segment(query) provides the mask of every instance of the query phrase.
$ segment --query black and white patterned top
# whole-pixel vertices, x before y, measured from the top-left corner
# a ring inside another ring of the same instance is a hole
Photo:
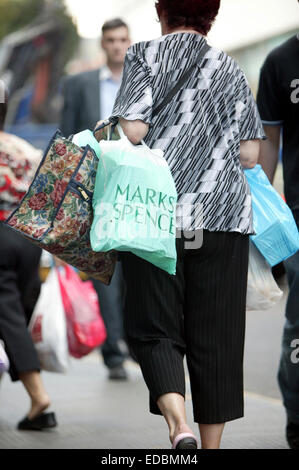
[[[123,117],[128,120],[141,120],[151,125],[144,142],[151,148],[163,149],[175,182],[178,194],[177,227],[186,230],[203,228],[212,231],[239,232],[245,234],[253,234],[251,198],[250,190],[240,162],[240,140],[265,139],[263,128],[254,99],[244,74],[234,60],[225,53],[212,47],[199,62],[199,67],[173,99],[158,115],[152,118],[152,110],[175,85],[184,72],[195,62],[206,40],[200,35],[189,33],[173,33],[151,41],[138,43],[129,48],[126,58],[122,82],[113,110],[113,116]],[[190,223],[195,217],[195,225]]]

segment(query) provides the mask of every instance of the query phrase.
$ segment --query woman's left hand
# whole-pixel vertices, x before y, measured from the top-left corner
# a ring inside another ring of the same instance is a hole
[[[109,130],[109,128],[111,133],[111,128],[112,124],[107,124],[106,126],[99,130],[95,133],[95,137],[97,140],[98,141],[103,140],[107,140]],[[101,120],[99,121],[98,121],[94,129],[94,131],[100,126],[106,122],[107,123],[110,121],[106,120]]]

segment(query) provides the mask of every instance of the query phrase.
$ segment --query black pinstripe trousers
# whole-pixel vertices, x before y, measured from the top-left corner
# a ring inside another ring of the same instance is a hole
[[[184,238],[177,239],[177,274],[173,276],[132,254],[127,252],[121,254],[124,276],[127,288],[124,318],[124,325],[130,348],[140,365],[144,379],[150,392],[150,413],[162,415],[156,401],[161,395],[172,392],[179,393],[185,398],[185,377],[183,361],[186,354],[191,387],[194,421],[203,424],[211,424],[222,423],[242,417],[244,413],[243,392],[243,364],[249,237],[238,233],[211,232],[203,230],[203,246],[195,250],[185,248]]]

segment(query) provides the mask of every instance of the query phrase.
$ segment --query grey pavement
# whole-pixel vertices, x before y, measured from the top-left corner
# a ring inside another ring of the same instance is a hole
[[[16,431],[16,423],[25,415],[29,405],[29,400],[20,382],[12,383],[7,373],[3,378],[0,387],[0,449],[170,449],[167,427],[162,417],[151,415],[148,411],[148,393],[138,365],[130,360],[125,363],[129,374],[129,381],[125,382],[108,381],[107,371],[98,352],[96,351],[81,360],[72,359],[68,374],[56,374],[43,372],[44,381],[48,392],[52,400],[52,410],[56,412],[59,426],[52,430],[40,432]],[[247,312],[247,331],[245,351],[245,417],[227,424],[224,432],[222,449],[288,449],[284,434],[285,414],[277,384],[276,376],[280,350],[282,328],[284,321],[284,308],[287,286],[283,284],[285,292],[284,298],[274,309],[263,312]],[[186,404],[189,423],[195,432],[199,432],[192,418],[192,405],[188,377],[186,376],[187,387]]]

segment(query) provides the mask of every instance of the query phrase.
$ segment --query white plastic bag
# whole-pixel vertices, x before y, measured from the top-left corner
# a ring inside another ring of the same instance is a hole
[[[63,373],[67,371],[69,358],[68,349],[66,323],[65,315],[64,311],[56,268],[52,268],[45,282],[42,286],[40,295],[34,310],[29,326],[29,330],[36,348],[42,368],[47,371]]]
[[[250,240],[249,251],[249,258],[248,277],[247,292],[246,309],[251,311],[256,310],[265,310],[274,306],[282,297],[283,293],[279,288],[274,279],[271,268],[263,256],[252,242]]]
[[[8,371],[10,366],[9,360],[7,356],[4,348],[2,344],[2,341],[0,341],[0,375],[3,373]]]

